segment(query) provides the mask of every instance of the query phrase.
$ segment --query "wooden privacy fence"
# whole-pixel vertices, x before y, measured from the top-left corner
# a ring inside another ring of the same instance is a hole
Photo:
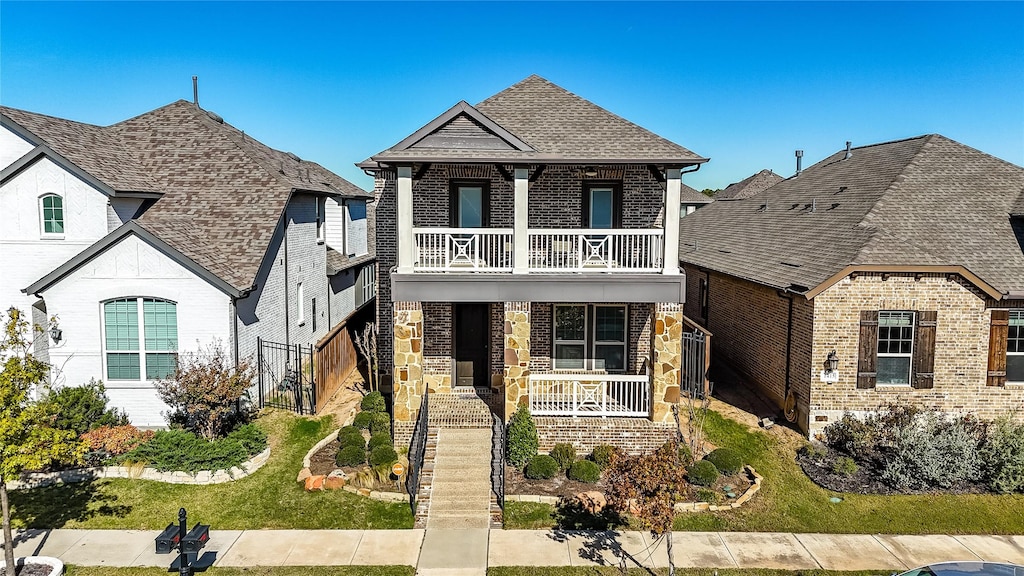
[[[320,413],[325,405],[357,367],[358,359],[355,347],[347,323],[342,322],[316,344],[314,351],[316,413]]]

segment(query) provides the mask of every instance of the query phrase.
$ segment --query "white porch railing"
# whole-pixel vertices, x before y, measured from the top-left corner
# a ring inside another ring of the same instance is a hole
[[[633,273],[638,272],[661,272],[663,267],[663,231],[659,229],[529,229],[529,269],[547,272],[577,272],[592,271]]]
[[[479,228],[413,228],[416,251],[414,270],[426,272],[446,271],[511,272],[513,263],[513,229]]]
[[[651,384],[649,375],[566,374],[531,374],[529,378],[529,406],[531,414],[538,416],[591,416],[646,417],[650,415],[651,397]]]

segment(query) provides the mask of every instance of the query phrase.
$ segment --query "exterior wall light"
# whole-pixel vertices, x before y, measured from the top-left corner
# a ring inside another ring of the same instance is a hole
[[[831,350],[823,364],[823,369],[820,374],[820,378],[823,383],[831,384],[839,382],[838,365],[839,361],[835,350]]]
[[[52,326],[49,331],[50,336],[54,343],[59,343],[62,339],[62,330],[57,326]]]

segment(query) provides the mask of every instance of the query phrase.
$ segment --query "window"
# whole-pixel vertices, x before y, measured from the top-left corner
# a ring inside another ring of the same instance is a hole
[[[315,297],[311,299],[311,311],[312,329],[315,334],[317,327],[317,312],[316,299]]]
[[[608,229],[621,227],[621,185],[617,183],[587,183],[584,188],[583,201],[583,219],[584,227],[594,229]]]
[[[451,204],[452,226],[459,228],[475,228],[486,227],[488,223],[489,195],[489,182],[453,182]]]
[[[611,372],[625,372],[627,361],[627,315],[625,306],[617,305],[556,305],[553,312],[554,336],[553,367],[557,369],[580,370],[605,370]]]
[[[902,385],[910,385],[910,378],[913,350],[915,317],[914,312],[906,311],[879,311],[878,316],[877,371],[877,384]]]
[[[144,374],[146,380],[162,379],[172,375],[176,367],[178,339],[176,313],[176,304],[165,300],[146,298],[126,298],[105,302],[103,306],[105,355],[108,380],[120,380],[141,381]],[[141,304],[143,321],[139,324],[139,308]]]
[[[1024,310],[1011,310],[1009,316],[1009,324],[1007,342],[1006,376],[1008,382],[1013,383],[1024,384]]]
[[[709,304],[709,287],[708,278],[699,278],[699,301],[701,318],[707,321]]]
[[[304,302],[304,288],[301,282],[297,284],[296,294],[297,320],[299,326],[305,325]]]
[[[325,223],[326,202],[326,198],[316,198],[316,237],[318,243],[324,243],[326,236],[326,221]]]
[[[64,232],[64,218],[63,201],[62,197],[55,194],[48,194],[40,198],[40,211],[42,232],[44,236],[63,236]]]

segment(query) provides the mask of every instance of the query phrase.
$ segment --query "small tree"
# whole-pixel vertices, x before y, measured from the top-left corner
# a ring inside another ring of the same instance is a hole
[[[2,367],[0,374],[0,504],[4,542],[4,555],[8,574],[17,574],[19,570],[15,567],[13,542],[6,482],[18,478],[24,470],[40,468],[54,462],[80,462],[88,447],[73,431],[59,430],[52,427],[53,413],[45,403],[31,402],[28,396],[29,387],[43,383],[48,373],[48,365],[32,356],[29,325],[18,309],[11,307],[3,318],[3,332],[0,336],[0,360]]]
[[[507,431],[507,461],[517,468],[522,467],[532,458],[538,454],[539,440],[535,424],[526,404],[520,404],[509,420]]]
[[[713,386],[710,382],[705,393],[700,399],[693,393],[687,394],[684,401],[687,413],[687,433],[685,441],[694,460],[699,460],[704,453],[706,442],[704,431],[705,422],[708,414]],[[673,411],[677,427],[681,431],[679,420],[679,407],[675,404]]]
[[[378,390],[379,379],[378,374],[379,368],[377,342],[379,331],[376,323],[368,323],[360,333],[356,333],[354,337],[356,346],[367,362],[367,369],[369,382],[367,383],[370,391],[374,391]]]
[[[606,474],[609,486],[608,500],[610,505],[621,513],[628,513],[635,517],[657,538],[666,537],[670,576],[675,576],[672,548],[672,526],[675,515],[674,509],[675,503],[686,497],[688,492],[684,468],[679,461],[677,442],[671,440],[652,454],[637,456],[628,456],[617,453],[612,457],[612,463]]]
[[[233,366],[220,341],[215,341],[211,345],[196,352],[182,354],[179,358],[177,367],[171,379],[157,381],[156,389],[162,400],[173,409],[167,419],[172,422],[181,421],[185,428],[211,440],[228,432],[231,425],[236,422],[240,401],[254,384],[254,370],[247,361],[241,360]]]

